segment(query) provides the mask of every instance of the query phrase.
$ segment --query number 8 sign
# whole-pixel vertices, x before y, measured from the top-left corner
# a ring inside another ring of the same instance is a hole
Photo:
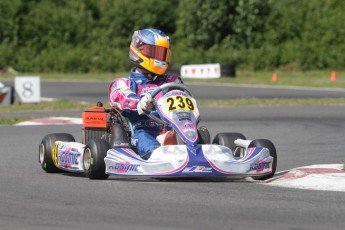
[[[39,103],[41,95],[40,90],[40,77],[15,77],[15,86],[16,98],[19,103]]]

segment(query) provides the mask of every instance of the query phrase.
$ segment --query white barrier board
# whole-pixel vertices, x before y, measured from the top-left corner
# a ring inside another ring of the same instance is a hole
[[[40,83],[40,77],[34,76],[25,76],[21,77],[15,77],[15,84],[16,100],[20,103],[39,103],[41,98]]]
[[[181,74],[180,74],[182,78],[220,78],[221,76],[221,68],[220,64],[216,63],[218,64],[203,64],[185,65],[181,66]]]

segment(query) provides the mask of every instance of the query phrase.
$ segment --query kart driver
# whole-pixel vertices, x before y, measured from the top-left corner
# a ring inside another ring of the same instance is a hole
[[[118,111],[130,121],[133,127],[133,133],[131,137],[131,143],[136,153],[140,155],[142,159],[147,160],[151,155],[152,151],[161,145],[156,139],[160,132],[162,127],[157,123],[144,114],[146,114],[152,111],[153,107],[152,100],[150,93],[158,86],[171,82],[183,84],[181,78],[175,75],[165,74],[169,64],[170,50],[170,44],[169,37],[160,30],[150,28],[136,31],[133,34],[129,49],[129,58],[135,67],[132,69],[128,78],[122,78],[116,79],[109,85],[109,104]]]

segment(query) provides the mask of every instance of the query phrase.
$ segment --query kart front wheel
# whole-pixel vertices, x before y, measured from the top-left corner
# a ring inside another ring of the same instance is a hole
[[[211,142],[211,138],[208,128],[204,126],[199,126],[197,130],[198,130],[199,144],[210,144]]]
[[[75,138],[70,134],[66,133],[56,133],[52,134],[49,134],[44,137],[39,145],[39,162],[41,165],[44,171],[48,173],[62,172],[62,170],[61,170],[55,166],[53,160],[52,156],[52,152],[54,145],[56,141],[73,142],[75,142]]]
[[[92,179],[100,180],[107,179],[109,175],[105,173],[105,169],[106,169],[104,158],[106,157],[107,152],[110,148],[110,143],[102,139],[97,139],[95,140],[90,140],[84,150],[83,163],[84,169],[86,176]]]
[[[263,147],[268,149],[269,151],[270,156],[273,157],[272,172],[269,174],[261,176],[256,176],[252,177],[253,179],[258,180],[265,180],[273,177],[275,173],[277,165],[277,156],[276,149],[274,145],[270,140],[264,139],[255,139],[257,140],[253,140],[249,145],[248,148],[253,147]]]
[[[246,140],[246,137],[241,133],[218,133],[213,140],[212,144],[216,144],[225,146],[229,148],[234,152],[237,146],[236,145],[234,142],[236,139],[241,139]]]

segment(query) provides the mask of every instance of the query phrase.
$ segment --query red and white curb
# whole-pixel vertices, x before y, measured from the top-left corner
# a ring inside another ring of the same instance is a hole
[[[345,192],[345,171],[343,171],[344,164],[323,164],[319,165],[314,165],[297,168],[292,169],[287,171],[275,174],[276,176],[266,181],[268,185],[285,187],[303,189],[315,190],[334,191],[338,191]]]
[[[28,121],[21,122],[16,124],[16,126],[25,126],[42,125],[59,125],[78,124],[82,124],[82,119],[80,118],[61,117],[60,117],[50,117],[46,118],[39,118]]]

